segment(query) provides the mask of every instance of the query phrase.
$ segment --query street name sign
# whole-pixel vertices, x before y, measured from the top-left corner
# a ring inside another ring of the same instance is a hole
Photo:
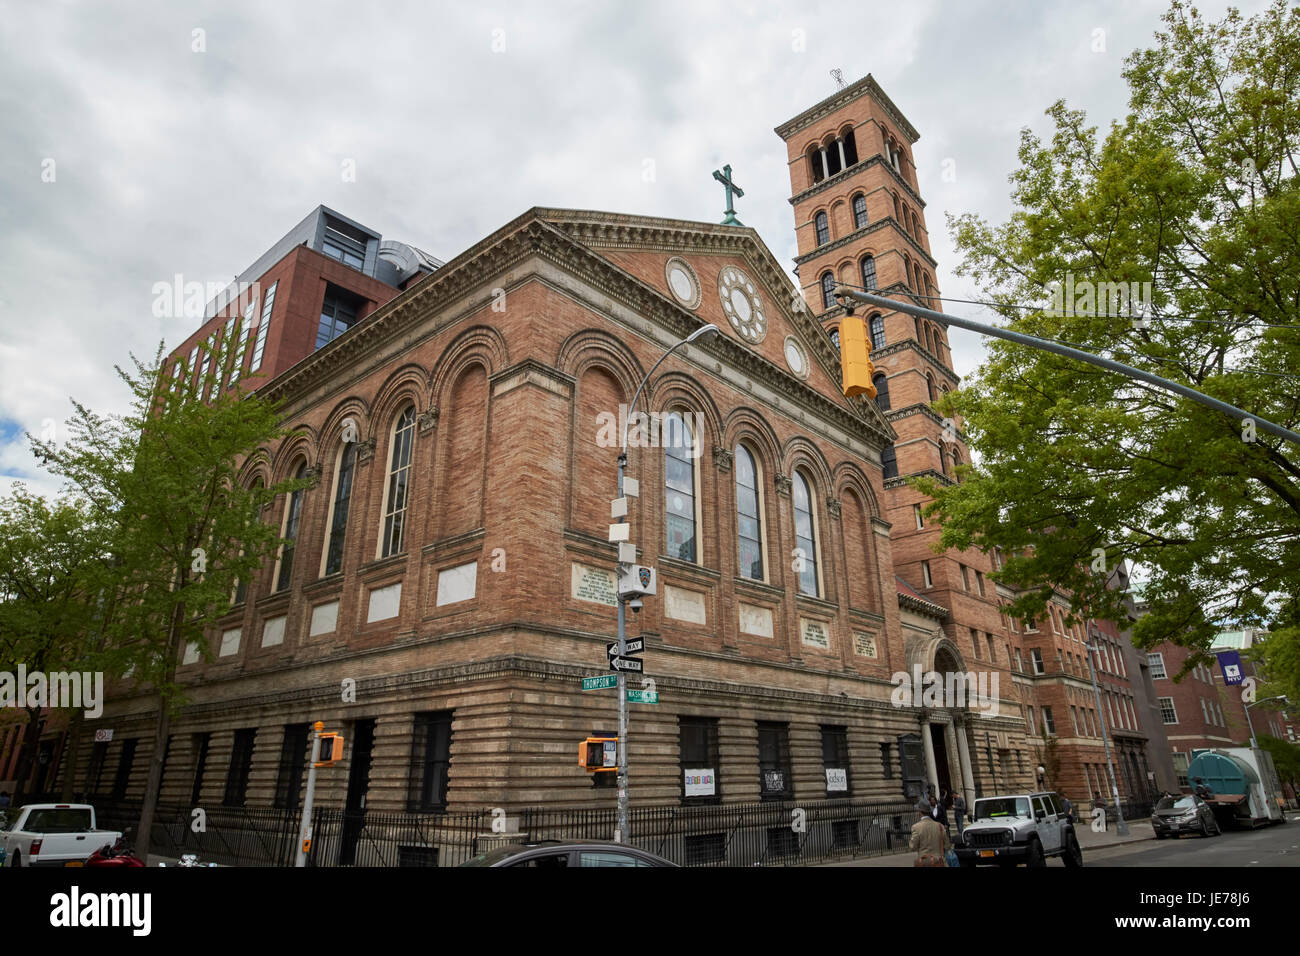
[[[617,686],[617,675],[602,675],[582,679],[582,687],[583,691],[590,690],[612,688]]]
[[[659,701],[657,692],[637,690],[627,690],[627,701],[633,703],[658,704]]]

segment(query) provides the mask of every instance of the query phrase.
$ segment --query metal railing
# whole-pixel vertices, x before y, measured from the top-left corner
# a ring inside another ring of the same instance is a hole
[[[905,851],[916,812],[910,802],[873,803],[847,799],[632,808],[629,812],[630,843],[682,866],[766,866],[801,865]],[[502,844],[556,840],[608,840],[613,836],[617,808],[532,808],[495,819],[491,811],[428,813],[392,811],[350,811],[318,807],[312,813],[313,840],[308,862],[311,866],[453,867]],[[202,861],[237,866],[292,866],[299,833],[300,811],[250,807],[209,807],[200,815],[188,807],[159,805],[155,812],[150,852],[164,857],[196,852]],[[96,802],[99,827],[133,833],[141,812],[139,801]]]

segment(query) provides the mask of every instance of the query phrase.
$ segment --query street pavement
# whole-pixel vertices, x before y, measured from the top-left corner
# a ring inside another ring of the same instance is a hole
[[[1284,823],[1249,831],[1227,830],[1219,837],[1184,836],[1176,839],[1156,840],[1151,825],[1145,819],[1128,824],[1129,834],[1121,837],[1113,824],[1104,833],[1094,832],[1086,825],[1079,826],[1076,831],[1086,866],[1161,866],[1184,867],[1273,866],[1300,866],[1300,814],[1288,812]],[[875,867],[912,867],[916,854],[908,852],[822,864],[828,866]],[[1063,861],[1059,857],[1048,860],[1046,865],[1064,867]]]

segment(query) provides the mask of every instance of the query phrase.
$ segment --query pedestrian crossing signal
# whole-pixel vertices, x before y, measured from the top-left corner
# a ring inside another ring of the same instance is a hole
[[[618,737],[588,737],[579,746],[579,765],[590,773],[618,771],[617,749]]]
[[[876,389],[872,381],[874,370],[867,341],[865,324],[860,316],[846,313],[841,320],[839,330],[843,392],[846,397],[865,395],[870,399],[876,398]]]
[[[332,766],[334,762],[342,759],[343,753],[344,738],[338,733],[321,733],[318,738],[314,765],[319,768]]]

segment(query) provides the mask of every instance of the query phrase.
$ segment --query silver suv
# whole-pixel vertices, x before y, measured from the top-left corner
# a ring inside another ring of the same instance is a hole
[[[1073,826],[1054,792],[1035,792],[983,798],[974,801],[971,823],[963,830],[963,843],[954,847],[962,867],[989,865],[1015,866],[1020,863],[1033,867],[1045,866],[1047,857],[1061,856],[1067,867],[1082,866],[1082,855]]]

